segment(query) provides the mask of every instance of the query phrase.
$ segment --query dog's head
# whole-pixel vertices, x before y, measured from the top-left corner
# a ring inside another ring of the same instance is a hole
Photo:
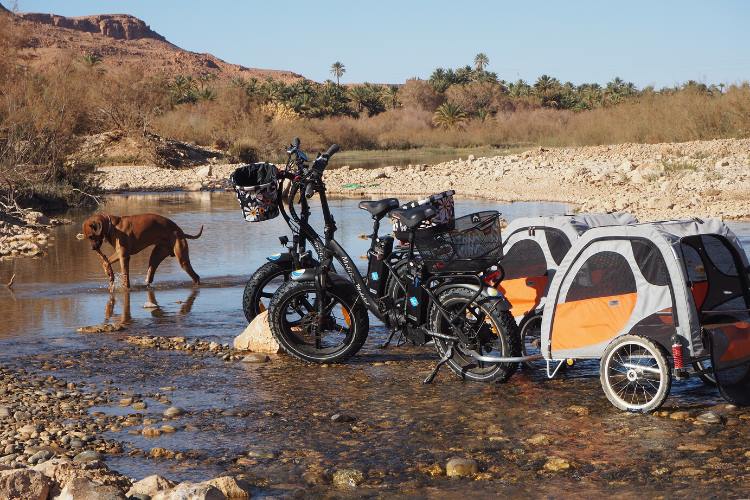
[[[88,239],[91,245],[92,250],[99,250],[109,229],[110,222],[109,218],[101,214],[97,214],[85,220],[82,226],[84,238]]]

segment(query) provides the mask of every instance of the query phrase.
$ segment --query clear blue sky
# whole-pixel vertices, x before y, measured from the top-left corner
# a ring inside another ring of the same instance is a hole
[[[101,13],[126,13],[138,16],[173,43],[189,50],[211,53],[230,62],[256,67],[292,70],[317,81],[326,80],[332,63],[340,59],[348,69],[342,82],[380,82],[397,83],[414,76],[426,78],[436,66],[452,67],[472,63],[475,53],[484,52],[490,57],[490,68],[506,81],[521,78],[532,81],[545,72],[563,81],[604,83],[617,75],[640,86],[652,84],[660,87],[692,79],[708,83],[750,81],[750,1],[736,0],[564,1],[392,0],[360,1],[269,0],[265,1],[191,0],[18,0],[18,9],[27,12],[51,12],[71,16]],[[10,8],[13,0],[0,0]]]

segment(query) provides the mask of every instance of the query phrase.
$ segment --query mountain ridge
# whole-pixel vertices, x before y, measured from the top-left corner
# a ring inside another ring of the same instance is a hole
[[[100,14],[73,17],[63,16],[51,13],[13,13],[0,3],[0,13],[12,16],[13,22],[24,31],[26,42],[22,52],[31,67],[42,68],[61,58],[74,54],[84,55],[91,54],[98,56],[104,68],[137,68],[147,73],[164,73],[169,76],[186,75],[213,75],[220,79],[244,78],[271,79],[292,82],[304,77],[291,71],[248,67],[227,62],[211,54],[194,52],[180,48],[152,29],[145,21],[128,14]]]

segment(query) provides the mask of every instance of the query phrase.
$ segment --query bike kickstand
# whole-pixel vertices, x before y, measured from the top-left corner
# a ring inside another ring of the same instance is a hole
[[[396,329],[392,329],[384,344],[380,345],[379,347],[380,349],[384,349],[388,347],[396,333]]]
[[[427,378],[423,382],[423,384],[430,384],[434,379],[437,375],[440,368],[452,358],[453,354],[453,346],[451,345],[448,349],[443,357],[439,361],[433,370]]]

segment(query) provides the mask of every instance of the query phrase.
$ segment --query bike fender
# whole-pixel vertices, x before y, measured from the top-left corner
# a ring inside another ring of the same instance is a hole
[[[288,264],[292,262],[292,256],[288,253],[278,253],[267,256],[265,260],[281,265]]]
[[[508,300],[500,291],[492,287],[482,286],[480,297],[484,299],[496,301],[500,304],[502,311],[510,311],[512,307],[511,303]],[[477,284],[457,283],[449,283],[441,286],[434,292],[437,297],[444,291],[453,288],[463,288],[472,290],[476,292],[480,288]]]

